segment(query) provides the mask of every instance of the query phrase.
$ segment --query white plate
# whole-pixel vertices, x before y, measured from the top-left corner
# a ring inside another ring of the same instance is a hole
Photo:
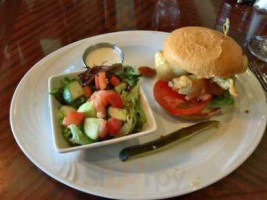
[[[154,53],[161,48],[167,33],[144,31],[128,31],[101,35],[76,42],[60,49],[41,60],[24,76],[17,88],[13,97],[10,112],[10,122],[15,139],[22,150],[30,160],[46,173],[57,180],[69,186],[88,193],[106,197],[124,199],[151,199],[172,197],[198,190],[219,180],[231,172],[244,162],[257,146],[264,133],[266,122],[266,107],[264,94],[259,83],[250,71],[237,77],[237,87],[240,94],[233,109],[228,110],[222,115],[212,118],[221,121],[220,128],[199,135],[190,140],[158,153],[149,156],[123,163],[118,159],[118,153],[123,147],[138,143],[142,143],[158,137],[162,134],[167,134],[191,123],[179,120],[169,115],[154,102],[152,95],[152,88],[155,80],[146,80],[143,85],[143,89],[152,107],[158,127],[157,132],[138,139],[80,152],[74,152],[67,154],[60,154],[55,151],[53,144],[49,114],[47,87],[48,76],[80,70],[82,66],[82,54],[84,49],[90,45],[100,42],[110,42],[118,44],[125,53],[125,63],[136,66],[145,65],[154,66]],[[244,112],[249,109],[249,113]]]

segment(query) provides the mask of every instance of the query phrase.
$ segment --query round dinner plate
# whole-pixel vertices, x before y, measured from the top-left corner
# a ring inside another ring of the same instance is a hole
[[[152,89],[156,79],[144,79],[142,86],[148,99],[156,119],[158,130],[147,136],[116,144],[82,151],[63,154],[56,152],[53,144],[50,120],[48,98],[48,78],[52,75],[80,70],[84,67],[82,60],[83,51],[89,46],[99,42],[108,42],[118,44],[125,53],[125,59],[124,63],[133,66],[154,66],[154,53],[160,49],[168,33],[148,31],[128,31],[101,35],[85,39],[66,46],[52,53],[33,66],[22,79],[15,92],[12,101],[10,111],[10,121],[14,137],[22,150],[31,161],[51,177],[69,186],[84,192],[105,197],[123,199],[157,199],[171,197],[193,192],[209,185],[223,178],[243,163],[256,148],[264,133],[266,122],[266,106],[264,92],[254,75],[248,70],[243,74],[237,76],[237,87],[239,94],[234,106],[228,108],[221,114],[212,118],[220,121],[220,126],[200,134],[189,140],[157,153],[144,157],[126,162],[121,162],[117,156],[122,148],[135,144],[146,142],[194,123],[181,120],[166,113],[153,99]]]

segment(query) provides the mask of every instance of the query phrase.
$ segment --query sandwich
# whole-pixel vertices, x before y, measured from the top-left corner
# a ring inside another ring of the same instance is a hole
[[[248,62],[247,58],[243,53],[241,47],[230,37],[212,29],[201,27],[184,27],[171,32],[167,37],[164,43],[162,51],[155,52],[155,67],[159,80],[155,83],[153,93],[156,101],[171,114],[188,119],[200,119],[209,117],[220,112],[223,107],[234,103],[234,98],[238,96],[238,92],[235,83],[236,82],[235,75],[246,71]]]

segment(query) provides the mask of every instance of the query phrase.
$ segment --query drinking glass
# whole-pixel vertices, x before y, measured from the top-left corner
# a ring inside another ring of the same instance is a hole
[[[171,31],[177,28],[178,28],[180,21],[180,11],[178,3],[176,0],[158,0],[154,9],[152,24],[152,27],[157,30],[162,31]]]
[[[257,58],[262,61],[267,62],[267,35],[256,35],[251,38],[252,39],[248,42],[248,46],[247,46],[250,53]],[[259,12],[261,12],[261,14],[267,14],[267,1],[265,0],[257,0],[254,5],[254,8]],[[264,24],[267,25],[267,22]]]

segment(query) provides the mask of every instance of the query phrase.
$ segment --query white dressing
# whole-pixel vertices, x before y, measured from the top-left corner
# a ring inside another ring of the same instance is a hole
[[[121,63],[122,61],[120,56],[114,49],[106,47],[102,47],[104,48],[99,48],[94,50],[87,55],[86,60],[86,65],[91,67],[95,65],[111,65],[117,63]]]

